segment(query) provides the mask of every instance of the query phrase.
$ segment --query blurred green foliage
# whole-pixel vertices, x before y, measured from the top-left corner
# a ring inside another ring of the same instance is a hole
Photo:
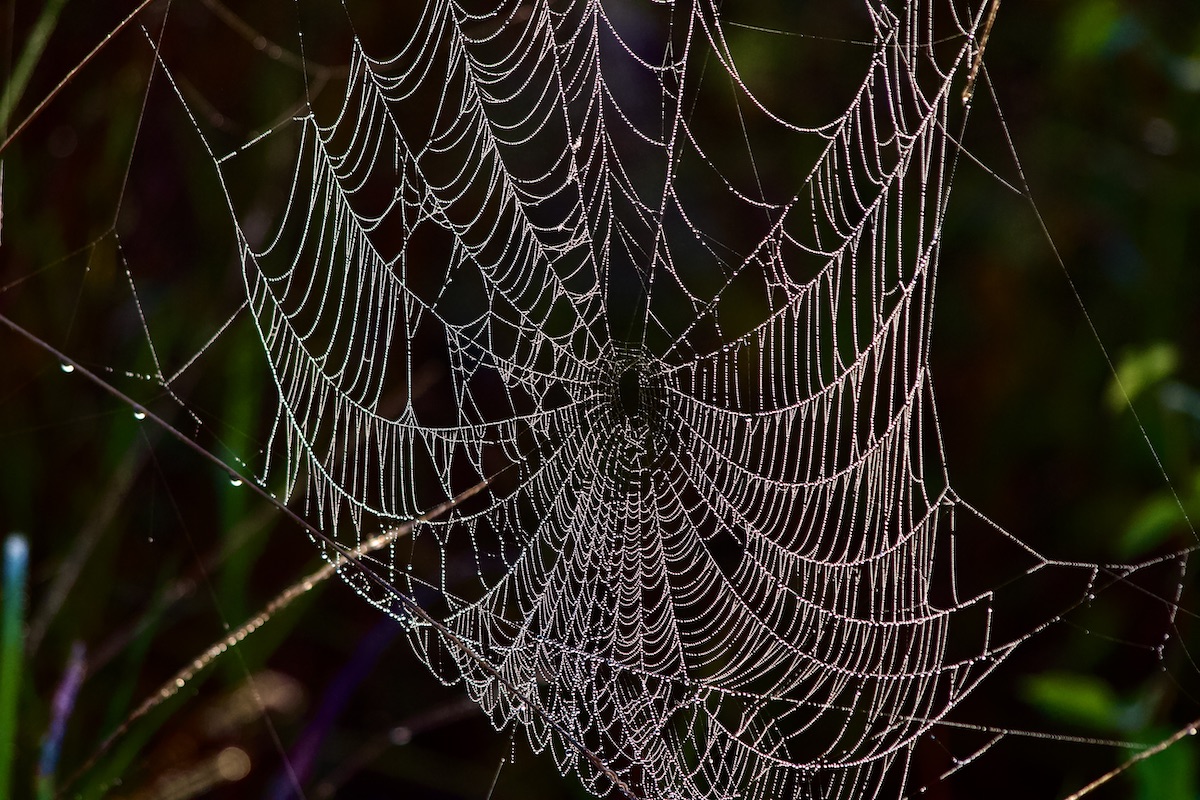
[[[1055,672],[1048,672],[1031,676],[1027,681],[1024,694],[1026,701],[1040,708],[1047,714],[1066,722],[1099,732],[1109,732],[1127,727],[1120,723],[1121,712],[1120,703],[1109,683],[1093,675]]]

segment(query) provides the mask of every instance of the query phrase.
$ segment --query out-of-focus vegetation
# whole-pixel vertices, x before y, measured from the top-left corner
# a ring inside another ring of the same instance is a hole
[[[977,169],[963,165],[948,215],[934,347],[935,373],[947,435],[951,475],[962,495],[1043,552],[1059,558],[1135,562],[1196,544],[1178,508],[1181,502],[1194,523],[1200,515],[1200,72],[1200,8],[1187,4],[1078,0],[1054,4],[1004,4],[987,55],[989,74],[1039,212],[1066,267],[1061,270],[1024,198],[1007,195]],[[1156,656],[1126,648],[1131,633],[1163,621],[1128,598],[1073,613],[1018,656],[1022,672],[981,691],[990,703],[1010,706],[1016,727],[1065,731],[1086,737],[1157,741],[1188,722],[1197,687],[1187,654],[1166,655],[1161,672],[1147,668]],[[1131,754],[1127,751],[1033,743],[1011,762],[1038,796],[1065,796]],[[1097,797],[1196,798],[1200,749],[1188,738],[1093,795]],[[1195,589],[1185,580],[1179,616],[1169,630],[1177,645],[1195,648]],[[990,154],[996,130],[992,108],[981,104],[966,140]],[[1015,175],[998,155],[986,161],[1009,181]],[[982,785],[995,774],[981,758]]]
[[[1178,508],[1200,521],[1200,5],[1174,0],[1010,3],[1000,8],[964,144],[987,168],[961,160],[946,222],[933,348],[935,379],[952,481],[963,498],[1052,558],[1108,563],[1142,560],[1197,544]],[[220,12],[202,0],[173,0],[117,36],[3,153],[3,227],[0,242],[0,309],[232,463],[253,458],[271,391],[241,319],[205,353],[203,369],[183,375],[191,417],[142,377],[103,370],[115,364],[141,374],[200,349],[242,300],[237,251],[211,165],[146,45],[169,16],[167,47],[187,66],[178,90],[233,142],[246,135],[240,119],[210,112],[203,99],[219,90],[223,109],[277,104],[289,70],[253,72]],[[318,563],[304,534],[265,502],[22,339],[0,331],[0,534],[23,530],[31,550],[23,674],[12,732],[15,798],[63,786],[144,697]],[[294,778],[309,797],[584,797],[583,791],[461,702],[459,689],[439,686],[413,657],[395,627],[336,580],[303,596],[130,729],[70,787],[71,794],[129,797],[287,797]],[[1170,576],[1170,562],[1146,582],[1169,592],[1183,580],[1180,610],[1170,621],[1169,603],[1098,599],[1030,642],[954,716],[958,721],[1056,734],[1049,739],[1010,736],[924,796],[942,798],[1064,796],[1131,755],[1088,740],[1160,741],[1200,707],[1200,667],[1190,661],[1200,600],[1190,576]],[[21,88],[9,130],[134,7],[134,3],[10,3],[4,9],[5,86]],[[1200,795],[1196,741],[1186,738],[1093,796],[1193,800]],[[1020,180],[1007,147],[1010,134],[1037,206],[1004,187]],[[1163,658],[1134,642],[1148,629],[1171,635]],[[126,268],[153,328],[149,351]],[[368,25],[387,25],[387,4],[379,3]],[[1066,267],[1060,269],[1038,214]]]

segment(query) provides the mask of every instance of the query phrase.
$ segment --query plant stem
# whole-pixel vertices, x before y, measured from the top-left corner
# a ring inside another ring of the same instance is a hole
[[[17,732],[17,706],[23,662],[23,637],[25,590],[28,568],[28,545],[25,537],[19,534],[10,534],[5,541],[4,554],[3,603],[0,624],[0,797],[11,797],[11,780]]]
[[[40,16],[29,34],[20,57],[8,80],[0,100],[0,131],[6,132],[12,113],[25,90],[34,68],[41,56],[48,40],[55,27],[66,0],[48,0]]]

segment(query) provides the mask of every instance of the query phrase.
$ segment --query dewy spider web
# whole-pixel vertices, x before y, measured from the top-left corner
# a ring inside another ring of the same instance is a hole
[[[1092,590],[1131,575],[1044,559],[965,505],[950,487],[935,410],[928,355],[941,224],[959,151],[952,126],[988,4],[914,0],[808,12],[790,80],[768,79],[758,49],[773,35],[716,3],[481,1],[406,5],[387,32],[356,28],[348,8],[349,70],[328,89],[313,83],[301,113],[243,144],[221,151],[168,47],[155,50],[213,156],[238,235],[246,297],[280,401],[259,479],[305,507],[320,528],[349,549],[486,481],[485,490],[364,562],[470,646],[468,654],[361,574],[345,573],[362,594],[406,623],[415,651],[442,679],[461,682],[498,725],[515,723],[601,795],[615,773],[638,798],[848,798],[915,794],[912,748],[1035,630]],[[1007,619],[1000,593],[1036,593],[1049,580],[1059,591],[1038,618]],[[274,206],[265,210],[248,178],[283,152],[291,159]],[[1008,547],[1016,571],[994,576],[972,556]]]
[[[570,746],[581,742],[644,798],[872,796],[906,788],[911,745],[1009,654],[1019,640],[993,627],[994,594],[957,585],[956,518],[965,512],[945,477],[927,362],[940,224],[956,155],[946,128],[983,10],[916,1],[864,4],[847,49],[858,57],[841,106],[806,109],[805,85],[770,104],[743,73],[746,32],[709,3],[654,6],[624,2],[426,3],[396,53],[375,54],[356,36],[340,110],[323,116],[315,108],[219,161],[224,183],[252,151],[289,130],[298,143],[290,192],[267,236],[240,226],[247,297],[280,394],[268,475],[280,470],[331,533],[348,517],[352,537],[409,518],[486,479],[489,489],[448,519],[422,524],[377,567],[402,593],[417,599],[538,708],[525,708],[478,662],[414,619],[409,634],[418,654],[445,680],[459,680],[499,725],[514,720],[601,793],[609,780]],[[812,162],[799,186],[773,177],[775,158]],[[446,369],[443,393],[417,388],[427,363]],[[395,614],[404,611],[361,579],[359,589]],[[1047,565],[1030,552],[1029,574]]]
[[[327,122],[314,112],[300,116],[296,173],[275,233],[257,242],[243,232],[246,291],[280,394],[274,440],[291,495],[300,490],[330,531],[348,513],[354,532],[413,517],[483,479],[495,479],[481,500],[447,520],[423,524],[382,569],[403,593],[420,599],[540,709],[518,705],[488,671],[415,621],[410,636],[421,657],[445,679],[459,679],[498,722],[515,719],[602,792],[606,780],[559,738],[561,729],[609,764],[640,797],[873,796],[891,771],[902,786],[910,745],[1009,653],[1014,643],[990,630],[991,594],[938,593],[958,504],[944,477],[927,364],[938,234],[954,158],[946,130],[948,107],[973,54],[969,35],[938,48],[942,30],[963,34],[980,19],[922,2],[863,6],[858,79],[829,118],[802,125],[803,93],[771,108],[744,78],[721,10],[705,3],[655,8],[631,3],[427,3],[400,51],[380,60],[356,38],[342,108]],[[813,164],[801,186],[773,186],[755,138],[769,135]],[[448,370],[448,390],[434,409],[415,403],[416,368],[431,358]],[[451,571],[452,551],[474,553],[474,575]],[[736,161],[713,154],[730,135],[746,140]],[[221,160],[222,175],[236,171],[241,152]]]

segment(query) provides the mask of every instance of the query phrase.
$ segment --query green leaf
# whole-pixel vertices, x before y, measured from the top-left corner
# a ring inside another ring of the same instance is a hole
[[[1172,343],[1158,342],[1138,350],[1130,350],[1121,355],[1116,367],[1116,373],[1106,389],[1106,400],[1111,410],[1118,412],[1125,410],[1145,391],[1161,382],[1172,374],[1178,367],[1180,360],[1178,352]]]
[[[1177,501],[1172,495],[1167,494],[1154,497],[1146,502],[1135,512],[1119,542],[1118,553],[1123,557],[1137,556],[1148,552],[1166,540],[1174,530],[1185,523]]]
[[[1068,16],[1064,27],[1063,38],[1063,54],[1068,61],[1081,61],[1093,59],[1101,53],[1113,36],[1120,18],[1120,14],[1117,4],[1111,0],[1090,0],[1076,6]]]
[[[1122,709],[1118,698],[1109,685],[1094,676],[1062,672],[1048,672],[1030,677],[1024,684],[1022,693],[1026,702],[1036,707],[1048,716],[1087,728],[1101,730],[1113,730],[1119,728]]]

